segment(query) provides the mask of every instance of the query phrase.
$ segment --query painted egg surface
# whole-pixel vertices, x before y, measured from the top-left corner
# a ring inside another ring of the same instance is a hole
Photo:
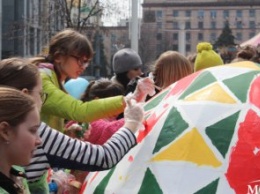
[[[240,194],[253,193],[260,189],[260,65],[246,61],[206,69],[192,74],[171,85],[145,104],[145,129],[136,133],[138,144],[111,170],[90,173],[86,179],[84,185],[83,193],[110,194],[212,194],[231,194],[236,193]]]

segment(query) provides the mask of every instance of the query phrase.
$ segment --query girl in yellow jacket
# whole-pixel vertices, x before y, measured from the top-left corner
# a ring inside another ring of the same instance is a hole
[[[87,37],[71,29],[65,29],[54,36],[50,41],[48,52],[46,57],[42,57],[32,58],[32,63],[37,64],[40,69],[43,87],[43,91],[47,93],[48,97],[42,108],[41,115],[41,119],[53,128],[57,129],[62,132],[64,128],[64,119],[73,120],[80,122],[90,122],[95,120],[120,114],[123,110],[125,106],[123,96],[119,96],[103,99],[96,100],[89,102],[83,102],[74,98],[67,94],[63,86],[64,82],[67,78],[76,78],[80,76],[88,66],[90,61],[92,58],[94,53],[91,45]],[[142,98],[146,88],[151,89],[152,83],[147,78],[147,87],[136,92],[137,101]]]

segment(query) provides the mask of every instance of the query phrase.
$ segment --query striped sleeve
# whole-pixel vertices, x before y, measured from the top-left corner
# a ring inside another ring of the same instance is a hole
[[[122,128],[111,137],[105,144],[101,145],[97,145],[71,138],[57,131],[50,130],[52,128],[47,127],[44,132],[44,136],[48,136],[47,134],[52,133],[54,134],[49,136],[49,139],[43,147],[48,158],[51,167],[63,168],[92,171],[103,170],[111,168],[116,165],[131,148],[136,145],[136,138],[134,134],[128,129]],[[55,136],[55,138],[51,138],[51,136]]]
[[[130,149],[136,145],[136,137],[130,130],[126,128],[122,128],[117,131],[105,144],[101,145],[97,145],[71,138],[51,128],[44,123],[43,123],[39,129],[40,137],[42,138],[42,142],[40,150],[44,153],[37,159],[41,165],[40,161],[43,160],[44,167],[50,166],[52,167],[72,169],[78,170],[93,171],[105,170],[111,168],[117,164]],[[34,174],[34,178],[37,177],[37,165],[34,167],[32,167],[32,162],[26,169],[26,173]],[[39,177],[43,174],[38,173]],[[36,156],[32,157],[35,158]]]

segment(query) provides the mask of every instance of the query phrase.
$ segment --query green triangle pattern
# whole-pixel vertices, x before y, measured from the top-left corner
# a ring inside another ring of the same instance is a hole
[[[206,72],[200,73],[202,74],[198,76],[192,83],[188,88],[179,98],[179,99],[183,99],[187,96],[195,91],[196,91],[216,81],[216,78],[208,71],[204,71]]]
[[[149,168],[147,168],[143,181],[141,185],[141,187],[138,193],[139,194],[163,194],[163,192],[160,187],[154,175]]]
[[[94,193],[92,194],[104,194],[105,192],[105,190],[109,182],[109,180],[111,177],[115,169],[115,167],[113,167],[104,178],[100,183],[95,189]]]
[[[231,140],[234,133],[235,127],[239,114],[239,112],[236,112],[236,113],[206,128],[206,133],[211,140],[213,145],[217,148],[224,158],[227,152],[230,145]]]
[[[250,71],[252,72],[245,73],[235,77],[224,80],[223,81],[224,84],[228,87],[230,91],[232,91],[235,96],[242,102],[246,102],[247,98],[247,93],[248,95],[247,89],[248,91],[249,86],[254,78],[255,78],[255,76],[259,74],[259,71]],[[238,86],[240,87],[237,87]]]
[[[184,130],[188,128],[189,125],[188,124],[183,118],[179,111],[174,107],[173,106],[169,113],[162,128],[159,136],[154,149],[153,152],[154,153],[158,152],[161,148],[175,140]]]
[[[219,180],[220,179],[216,179],[216,180],[212,182],[205,187],[194,193],[195,194],[214,194],[216,193]]]
[[[159,104],[169,91],[170,90],[166,90],[166,91],[159,94],[144,106],[144,110],[147,111],[155,107]]]

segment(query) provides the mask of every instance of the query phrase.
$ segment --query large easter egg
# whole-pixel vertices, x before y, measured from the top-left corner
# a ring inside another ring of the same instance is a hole
[[[240,62],[231,64],[205,69],[182,79],[169,87],[145,104],[145,130],[139,130],[136,134],[138,143],[113,169],[100,172],[93,172],[88,175],[83,186],[83,193],[108,194],[212,194],[248,194],[259,193],[260,187],[260,66],[252,62]]]

